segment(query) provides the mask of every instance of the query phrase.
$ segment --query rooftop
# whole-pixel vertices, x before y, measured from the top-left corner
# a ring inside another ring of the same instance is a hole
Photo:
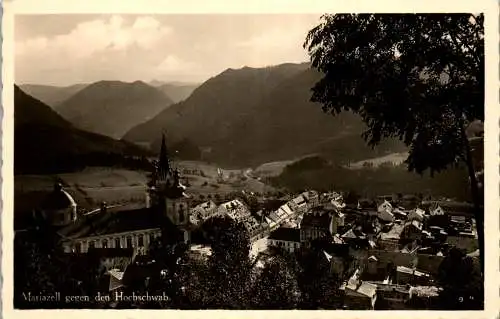
[[[432,286],[416,286],[410,288],[410,297],[414,296],[421,297],[435,297],[439,296],[440,289],[438,287]]]
[[[391,229],[387,232],[381,232],[380,235],[380,239],[382,240],[399,239],[403,230],[403,225],[395,224],[394,224]]]
[[[57,210],[66,208],[77,205],[72,196],[60,186],[55,188],[52,192],[48,194],[42,203],[40,207],[44,210]]]
[[[135,206],[124,206],[107,209],[106,211],[83,216],[75,223],[61,230],[60,234],[68,238],[77,238],[97,236],[135,231],[142,230],[159,228],[161,224],[157,215],[153,209],[149,208],[138,208]]]
[[[270,234],[269,239],[285,241],[296,242],[300,242],[300,229],[296,228],[290,228],[280,227],[274,231]]]
[[[303,218],[301,222],[301,227],[315,227],[327,229],[330,227],[331,217],[328,213],[319,213],[309,212],[305,214],[304,214]]]

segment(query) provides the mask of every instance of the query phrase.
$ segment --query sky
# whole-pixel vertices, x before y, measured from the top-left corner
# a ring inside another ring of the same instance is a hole
[[[131,82],[138,80],[147,81],[156,80],[200,83],[220,73],[228,68],[261,67],[290,62],[304,62],[309,60],[303,45],[307,32],[320,22],[320,14],[246,15],[236,14],[216,15],[88,15],[61,14],[57,15],[17,15],[15,21],[15,80],[18,85],[28,83],[63,86],[78,83],[89,83],[101,80],[117,80]]]

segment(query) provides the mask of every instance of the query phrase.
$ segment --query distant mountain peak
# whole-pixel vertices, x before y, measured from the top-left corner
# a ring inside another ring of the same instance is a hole
[[[120,138],[132,127],[150,119],[166,108],[173,104],[172,100],[160,90],[142,81],[127,82],[103,80],[93,83],[70,98],[60,105],[57,110],[63,117],[78,127],[82,129],[116,138]]]

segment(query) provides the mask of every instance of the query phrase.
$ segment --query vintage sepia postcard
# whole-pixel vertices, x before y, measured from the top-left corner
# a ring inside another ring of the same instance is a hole
[[[337,3],[314,1],[20,1],[4,2],[2,63],[3,104],[2,141],[2,304],[5,317],[64,316],[169,317],[295,317],[361,318],[365,317],[494,318],[499,312],[499,42],[499,4],[495,1],[362,1]]]

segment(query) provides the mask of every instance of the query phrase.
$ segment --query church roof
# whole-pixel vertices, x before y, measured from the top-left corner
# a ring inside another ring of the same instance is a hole
[[[69,226],[61,231],[62,236],[73,238],[77,238],[98,236],[122,233],[149,229],[160,228],[160,221],[156,216],[156,212],[150,208],[136,208],[128,209],[125,207],[110,208],[106,211],[97,213],[83,217],[74,225]]]
[[[75,201],[71,195],[67,192],[59,185],[49,194],[47,196],[42,203],[41,208],[44,210],[58,210],[70,207],[73,207],[77,205]]]

